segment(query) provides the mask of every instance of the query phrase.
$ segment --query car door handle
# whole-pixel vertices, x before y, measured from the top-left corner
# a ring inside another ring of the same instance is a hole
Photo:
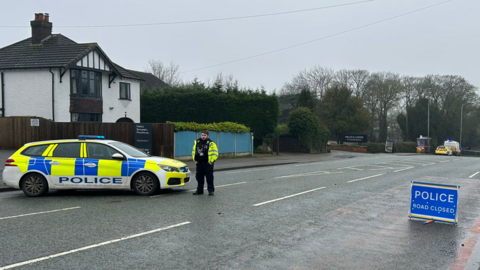
[[[88,167],[96,167],[96,164],[94,163],[85,163],[84,165]]]
[[[52,161],[48,163],[51,165],[60,165],[60,162],[56,161]]]

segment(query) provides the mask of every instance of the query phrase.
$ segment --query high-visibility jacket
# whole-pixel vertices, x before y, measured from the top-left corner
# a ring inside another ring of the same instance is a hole
[[[217,161],[218,155],[218,149],[215,143],[209,139],[207,139],[205,144],[206,148],[207,149],[201,149],[206,156],[206,160],[211,163],[215,162],[216,159]],[[199,153],[200,149],[197,150],[197,145],[203,144],[201,139],[198,139],[194,141],[194,144],[192,152],[192,159],[195,161],[199,161],[200,155]]]

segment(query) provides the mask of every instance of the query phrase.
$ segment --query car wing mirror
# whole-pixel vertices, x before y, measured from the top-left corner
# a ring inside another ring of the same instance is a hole
[[[112,158],[115,160],[125,160],[125,157],[122,155],[118,153],[116,153],[112,155]]]

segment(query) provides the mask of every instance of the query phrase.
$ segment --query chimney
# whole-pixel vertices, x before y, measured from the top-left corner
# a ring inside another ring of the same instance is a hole
[[[41,41],[52,34],[52,24],[49,20],[49,15],[48,13],[42,14],[44,13],[37,13],[35,14],[35,18],[32,22],[31,20],[32,38],[32,44],[41,44]]]

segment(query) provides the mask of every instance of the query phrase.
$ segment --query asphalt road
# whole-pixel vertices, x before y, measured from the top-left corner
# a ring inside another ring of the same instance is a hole
[[[191,196],[195,183],[187,187],[164,191],[156,196],[140,197],[131,192],[117,191],[53,191],[41,198],[28,198],[20,191],[0,192],[0,269],[468,269],[480,269],[480,175],[479,158],[432,156],[401,156],[381,154],[376,155],[356,155],[352,158],[329,161],[215,172],[216,196]],[[458,211],[460,220],[457,226],[438,223],[426,224],[408,218],[410,198],[410,184],[412,180],[461,186]]]

